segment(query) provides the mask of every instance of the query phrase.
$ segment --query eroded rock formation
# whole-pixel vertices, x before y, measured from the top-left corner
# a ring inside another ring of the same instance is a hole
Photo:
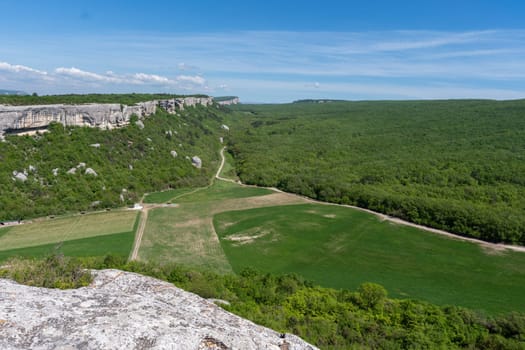
[[[158,106],[170,113],[174,113],[178,110],[182,110],[186,107],[201,105],[208,106],[213,104],[213,99],[209,97],[185,97],[166,100],[142,102],[132,106],[117,104],[91,104],[71,105],[61,104],[47,105],[13,106],[0,105],[0,137],[6,132],[12,132],[16,133],[31,130],[45,129],[50,123],[55,122],[68,126],[85,126],[109,129],[128,125],[133,114],[141,118],[154,114]]]
[[[0,349],[7,349],[242,349],[249,350],[254,349],[277,350],[286,348],[296,350],[317,349],[294,335],[286,335],[285,339],[280,338],[279,333],[255,324],[225,311],[211,302],[177,288],[171,284],[148,277],[116,270],[95,271],[96,277],[89,287],[71,290],[48,289],[24,286],[8,280],[0,280]]]

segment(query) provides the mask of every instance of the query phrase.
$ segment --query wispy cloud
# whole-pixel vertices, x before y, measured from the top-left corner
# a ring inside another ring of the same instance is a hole
[[[29,67],[22,65],[15,64],[15,65],[7,63],[8,62],[0,62],[0,70],[15,73],[27,73],[41,75],[47,75],[47,72],[39,70]]]
[[[5,59],[0,46],[0,57],[9,62],[0,62],[0,71],[6,72],[1,78],[11,81],[11,87],[24,88],[16,85],[17,77],[24,74],[26,86],[32,78],[36,84],[44,78],[53,79],[53,83],[32,85],[49,92],[70,88],[92,90],[162,90],[212,93],[224,90],[250,100],[290,99],[299,94],[328,97],[332,94],[340,98],[393,98],[397,97],[422,98],[449,98],[478,97],[513,98],[525,96],[525,88],[522,84],[525,74],[524,54],[525,30],[487,30],[458,32],[414,31],[362,32],[294,32],[244,31],[224,33],[208,33],[164,34],[130,33],[107,35],[102,41],[99,37],[66,38],[56,47],[45,46],[39,42],[30,42],[21,50],[24,54],[16,57],[8,50]],[[68,46],[68,56],[52,67],[57,54],[64,46]],[[8,41],[9,47],[18,44]],[[103,53],[105,60],[98,59]],[[266,88],[270,83],[275,88]],[[133,57],[126,60],[121,57]]]

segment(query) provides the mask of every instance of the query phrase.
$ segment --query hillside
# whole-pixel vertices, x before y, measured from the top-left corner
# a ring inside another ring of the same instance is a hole
[[[246,183],[275,187],[324,201],[356,205],[421,224],[493,242],[503,242],[525,245],[525,163],[523,159],[525,148],[525,101],[456,100],[452,101],[402,101],[303,103],[284,105],[241,105],[233,107],[229,123],[234,126],[229,139],[229,148],[235,158],[238,175]]]
[[[55,123],[50,125],[47,132],[31,136],[6,136],[5,142],[0,142],[0,221],[16,220],[77,211],[96,210],[129,205],[140,200],[144,193],[163,189],[202,185],[207,183],[216,166],[218,155],[220,127],[224,112],[212,107],[195,106],[173,114],[157,109],[157,113],[142,120],[132,118],[130,126],[112,130],[103,130],[84,127],[68,127]],[[194,166],[191,159],[196,156],[201,159],[201,168]]]

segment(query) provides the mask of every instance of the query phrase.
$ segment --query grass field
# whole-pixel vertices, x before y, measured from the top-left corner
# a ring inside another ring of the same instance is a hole
[[[216,201],[220,200],[242,198],[260,196],[275,193],[272,191],[264,188],[248,187],[242,187],[237,184],[224,181],[215,181],[211,187],[190,194],[181,196],[174,201],[177,203],[202,202]]]
[[[222,249],[212,223],[212,218],[215,213],[230,210],[237,210],[279,204],[296,204],[304,201],[294,196],[278,193],[265,189],[241,186],[237,184],[221,181],[215,181],[213,185],[208,188],[201,189],[193,193],[181,196],[175,202],[179,205],[175,208],[161,208],[150,210],[147,223],[138,255],[138,260],[166,263],[173,262],[186,265],[212,269],[219,272],[232,272],[231,267]]]
[[[174,189],[160,192],[156,192],[146,195],[144,199],[144,203],[165,203],[171,201],[172,199],[177,197],[183,194],[190,192],[194,190],[193,188],[177,188],[179,189]]]
[[[32,257],[36,258],[43,257],[58,251],[67,256],[89,257],[94,256],[116,255],[124,257],[128,256],[133,244],[134,236],[134,231],[121,233],[71,240],[66,241],[62,243],[56,243],[9,250],[4,250],[0,251],[0,262],[11,257]]]
[[[44,220],[0,230],[0,258],[4,259],[12,255],[31,256],[41,256],[52,250],[61,242],[61,251],[65,254],[88,256],[93,255],[103,255],[107,252],[113,252],[119,254],[128,255],[133,241],[137,215],[137,211],[114,211]]]
[[[262,271],[280,273],[297,273],[324,286],[353,289],[368,281],[384,285],[393,297],[422,299],[441,305],[450,304],[485,310],[491,313],[510,311],[525,311],[525,270],[525,253],[490,251],[475,244],[446,238],[412,228],[381,221],[375,216],[346,208],[315,204],[280,206],[225,212],[215,215],[214,224],[224,251],[234,271],[239,272],[246,267],[254,267]]]

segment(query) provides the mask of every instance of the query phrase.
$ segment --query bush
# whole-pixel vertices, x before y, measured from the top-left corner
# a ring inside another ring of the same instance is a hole
[[[38,287],[66,289],[77,288],[87,286],[92,282],[92,277],[88,270],[83,269],[79,260],[64,256],[60,254],[53,254],[43,260],[25,259],[12,259],[8,261],[5,266],[0,272],[0,277],[12,279],[21,284]]]

